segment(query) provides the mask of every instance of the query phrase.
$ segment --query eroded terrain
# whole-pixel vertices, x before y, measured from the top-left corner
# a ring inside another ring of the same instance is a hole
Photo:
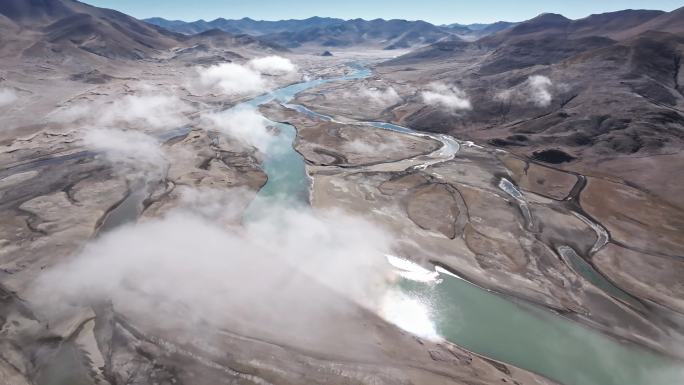
[[[366,34],[349,34],[351,46],[321,55],[321,41],[294,41],[297,52],[261,38],[210,29],[194,35],[178,35],[117,12],[70,1],[26,2],[19,0],[0,5],[0,109],[3,125],[0,142],[0,382],[14,385],[169,384],[562,384],[571,385],[674,384],[682,379],[684,216],[681,183],[673,183],[682,160],[681,42],[675,21],[681,11],[638,14],[618,26],[590,17],[577,22],[548,13],[469,43],[422,21],[416,23],[436,33],[429,41],[411,34],[391,43],[379,34],[369,46]],[[405,48],[420,42],[437,42],[406,54]],[[276,41],[291,45],[293,36],[282,31]],[[599,17],[622,19],[619,13]]]
[[[332,126],[347,127],[342,123],[331,122],[285,110],[271,115],[299,126],[298,148],[309,164],[308,169],[313,178],[312,204],[316,207],[342,206],[361,215],[366,215],[396,231],[400,240],[399,254],[422,263],[436,263],[449,268],[478,285],[532,301],[626,339],[667,352],[677,350],[677,339],[668,343],[669,336],[680,333],[679,328],[670,326],[678,317],[668,320],[667,315],[678,295],[673,293],[679,285],[675,271],[681,268],[681,259],[658,251],[649,253],[642,244],[648,244],[647,239],[655,239],[655,231],[663,238],[672,229],[669,240],[657,244],[666,247],[680,238],[675,208],[659,204],[656,199],[623,184],[567,172],[521,159],[515,155],[466,143],[462,144],[456,156],[426,167],[417,167],[405,164],[397,170],[395,162],[389,161],[371,168],[364,164],[353,167],[347,164],[320,164],[316,152],[301,150],[303,141],[319,146],[322,138],[306,134],[313,125],[324,131]],[[670,280],[652,288],[652,292],[646,295],[638,285],[637,270],[646,273],[646,266],[654,264],[673,272]],[[606,268],[614,260],[615,246],[628,245],[641,251],[640,257],[620,261],[620,264],[638,263],[634,267]],[[587,262],[600,273],[590,277],[567,261],[561,250],[571,251],[571,255]],[[636,207],[641,204],[646,206],[636,214],[639,218],[625,222],[621,207]],[[618,295],[602,288],[603,282],[592,282],[593,278],[612,282],[629,294]],[[625,226],[636,226],[643,223],[641,231],[628,231],[644,237],[621,238]],[[402,135],[392,131],[376,129],[374,135]],[[617,203],[616,193],[630,202]],[[344,150],[349,143],[342,143],[336,147]],[[378,153],[369,148],[369,156]],[[598,193],[597,186],[607,189]],[[661,300],[654,300],[657,291]]]
[[[246,98],[225,99],[212,94],[196,95],[176,86],[176,77],[187,68],[165,63],[166,74],[148,78],[144,69],[127,68],[127,77],[106,79],[102,85],[74,86],[74,94],[55,106],[58,112],[74,105],[97,105],[94,115],[78,116],[76,121],[53,120],[54,109],[45,113],[44,123],[25,127],[19,123],[3,142],[1,187],[3,219],[0,225],[2,244],[2,354],[0,378],[11,384],[178,383],[306,383],[454,383],[491,384],[505,382],[524,384],[553,383],[534,374],[480,357],[445,341],[434,341],[416,337],[386,321],[370,308],[353,301],[306,275],[273,297],[270,309],[244,307],[262,292],[257,287],[231,286],[221,288],[255,293],[249,296],[223,297],[222,309],[241,309],[239,317],[219,313],[182,316],[183,306],[176,309],[165,307],[140,309],[136,301],[100,301],[94,291],[91,304],[75,302],[57,293],[32,295],[43,272],[59,271],[62,265],[76,269],[96,245],[116,243],[118,260],[132,252],[118,237],[148,232],[154,242],[164,241],[172,248],[198,248],[200,243],[211,241],[201,234],[163,238],[163,226],[181,207],[214,216],[226,227],[241,226],[241,214],[267,179],[260,167],[264,154],[248,144],[212,129],[211,122],[202,119],[200,111],[222,109]],[[313,124],[306,140],[297,140],[296,149],[323,166],[382,168],[382,164],[418,164],[438,152],[442,143],[426,137],[395,134],[357,126],[338,127],[331,123],[325,131]],[[128,120],[117,122],[117,131],[145,133],[136,139],[155,138],[155,147],[139,147],[128,141],[134,152],[114,152],[108,147],[94,147],[85,134],[103,122],[98,119],[123,97],[148,93],[149,85],[169,91],[194,107],[180,113],[181,127]],[[240,199],[229,199],[230,216],[219,214],[226,206],[207,206],[210,201],[187,193],[237,190]],[[294,302],[302,315],[317,314],[312,320],[284,317],[277,323],[271,314],[288,311]],[[104,259],[92,273],[94,278],[103,273],[116,275],[119,267]],[[246,264],[233,274],[260,274],[266,266]],[[349,72],[344,64],[332,68],[325,62],[322,77]],[[319,59],[299,60],[305,71],[318,74]],[[155,273],[149,270],[147,287],[131,288],[146,291],[154,298]],[[190,272],[169,276],[171,280],[195,279],[196,275]],[[44,301],[56,294],[53,304],[64,303],[56,313]],[[188,269],[202,269],[202,259],[188,262]],[[313,290],[318,295],[304,300],[294,297]],[[314,332],[310,323],[330,325]],[[77,280],[90,281],[84,271]],[[72,282],[62,269],[61,280]],[[300,269],[282,271],[297,276]],[[91,258],[106,258],[95,251]],[[57,98],[58,91],[43,98]],[[135,265],[147,266],[144,258]],[[220,280],[231,281],[230,274]]]

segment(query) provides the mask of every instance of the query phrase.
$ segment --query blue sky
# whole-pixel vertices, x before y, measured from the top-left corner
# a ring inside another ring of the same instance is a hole
[[[360,17],[366,19],[379,18],[398,18],[411,20],[422,19],[436,24],[490,22],[501,20],[512,21],[519,21],[531,18],[542,12],[560,13],[572,19],[584,17],[590,14],[625,9],[659,9],[668,11],[684,6],[684,1],[680,0],[522,0],[378,0],[337,0],[333,1],[319,0],[81,0],[93,5],[116,9],[139,18],[145,18],[154,16],[191,21],[199,19],[211,20],[219,17],[230,18],[250,17],[256,19],[273,20],[294,18],[298,19],[314,16],[327,16],[347,19]]]

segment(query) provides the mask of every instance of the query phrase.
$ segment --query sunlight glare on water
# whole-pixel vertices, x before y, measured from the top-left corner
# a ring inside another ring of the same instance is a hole
[[[380,315],[387,321],[408,332],[415,335],[429,340],[436,341],[441,340],[431,319],[430,305],[422,299],[403,292],[397,289],[390,289],[385,294],[381,303]]]
[[[436,271],[432,271],[425,268],[414,262],[391,255],[386,255],[386,258],[390,265],[391,265],[397,269],[396,273],[405,279],[420,282],[433,282],[437,281],[439,275]]]
[[[431,304],[425,298],[405,292],[397,287],[390,287],[381,300],[380,316],[389,322],[410,333],[423,338],[435,341],[441,340],[432,318]],[[396,273],[401,277],[408,280],[425,283],[438,283],[437,272],[428,270],[414,262],[391,255],[386,255],[387,262],[396,269]]]

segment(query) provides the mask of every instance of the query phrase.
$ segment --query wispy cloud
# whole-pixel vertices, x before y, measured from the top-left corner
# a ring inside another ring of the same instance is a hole
[[[227,95],[235,95],[264,92],[267,88],[267,83],[260,73],[248,67],[233,63],[222,63],[206,68],[198,68],[200,86],[209,89],[216,89]]]
[[[186,116],[193,108],[176,96],[157,92],[164,91],[150,90],[137,95],[126,95],[109,102],[101,101],[82,102],[56,111],[50,115],[53,120],[64,122],[75,122],[84,125],[104,127],[122,126],[156,130],[177,127],[188,123],[189,121]]]
[[[532,103],[538,106],[543,107],[549,106],[552,100],[552,95],[550,91],[553,84],[549,78],[545,76],[539,75],[533,75],[528,79],[529,93],[529,97]]]
[[[377,225],[339,211],[296,210],[273,205],[266,216],[242,227],[231,227],[202,211],[180,207],[164,217],[122,227],[94,241],[72,259],[47,270],[38,280],[30,297],[53,315],[69,310],[69,305],[86,306],[101,303],[111,303],[117,311],[127,314],[143,314],[145,318],[161,325],[177,327],[179,323],[201,321],[225,328],[239,326],[254,328],[315,341],[333,329],[327,327],[341,314],[354,314],[359,306],[378,312],[391,272],[383,256],[390,250],[392,238]],[[203,204],[225,213],[234,209],[221,203],[243,199],[226,190],[199,195]],[[194,326],[190,332],[200,332]],[[197,195],[188,201],[196,202]]]
[[[385,107],[393,105],[399,103],[402,99],[394,88],[390,86],[384,89],[375,88],[373,87],[371,88],[363,86],[359,91],[358,95],[348,95],[355,97],[360,97],[377,106]]]
[[[161,180],[167,167],[167,162],[159,143],[154,137],[135,130],[123,130],[112,128],[92,128],[84,132],[83,143],[89,148],[104,154],[111,163],[117,166],[116,169],[132,180]]]
[[[380,143],[371,143],[367,141],[363,140],[355,139],[351,141],[345,142],[344,147],[345,151],[352,153],[363,154],[374,154],[386,152],[395,150],[403,145],[402,142],[393,138],[389,138]]]
[[[566,90],[567,86],[564,84],[555,84],[549,77],[541,75],[532,75],[527,80],[517,87],[501,91],[496,94],[494,98],[496,100],[518,104],[532,104],[538,107],[547,107],[552,103],[555,93]]]
[[[163,91],[144,86],[140,95],[123,95],[112,100],[103,98],[90,101],[82,101],[50,113],[50,120],[66,123],[78,129],[84,147],[99,153],[114,166],[114,172],[132,181],[157,181],[163,178],[168,168],[168,162],[156,136],[189,124],[188,114],[193,111],[193,107],[176,96]]]
[[[271,122],[262,115],[254,108],[250,107],[239,107],[219,112],[203,113],[201,119],[204,128],[216,130],[221,132],[250,146],[253,146],[262,151],[266,151],[269,145],[273,140],[273,136],[267,129]]]
[[[14,103],[18,98],[18,96],[14,89],[7,88],[0,88],[0,107],[2,107],[7,106]]]
[[[428,89],[421,93],[424,102],[429,105],[433,105],[452,112],[468,110],[472,109],[471,103],[466,93],[454,85],[449,85],[442,83],[436,82],[428,85]]]
[[[284,75],[296,72],[296,66],[289,59],[274,55],[253,59],[248,62],[248,65],[260,73],[270,75]]]
[[[251,60],[244,65],[233,63],[223,63],[205,68],[198,68],[198,85],[201,89],[210,90],[217,90],[228,95],[237,95],[264,92],[273,85],[261,75],[267,75],[280,76],[296,73],[296,66],[288,59],[277,56],[269,56]]]

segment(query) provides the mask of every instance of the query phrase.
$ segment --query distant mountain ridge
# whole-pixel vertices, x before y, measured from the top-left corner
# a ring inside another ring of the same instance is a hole
[[[465,25],[456,23],[443,26],[451,31],[455,32],[457,36],[466,40],[474,40],[478,38],[502,31],[503,30],[513,27],[521,23],[504,21],[498,21],[490,24],[478,23]]]
[[[43,60],[70,61],[76,56],[83,62],[93,59],[114,59],[137,60],[153,57],[173,49],[181,49],[193,44],[218,45],[229,48],[244,47],[278,51],[285,49],[256,37],[211,29],[202,34],[184,35],[137,19],[115,10],[96,7],[74,0],[0,0],[0,57],[29,57]]]
[[[169,20],[159,17],[155,17],[142,20],[146,22],[169,30],[174,32],[186,34],[195,34],[207,31],[213,29],[219,29],[227,32],[236,33],[244,33],[257,36],[283,32],[297,32],[305,29],[325,26],[343,23],[345,20],[336,18],[318,17],[313,17],[300,20],[294,19],[273,21],[255,20],[247,17],[240,19],[232,19],[218,18],[211,21],[200,20],[189,22],[178,20]]]
[[[219,18],[209,21],[201,19],[195,21],[171,20],[160,17],[153,17],[142,20],[146,22],[176,32],[186,34],[194,34],[213,29],[219,29],[229,32],[238,33],[245,33],[257,36],[283,32],[295,32],[314,27],[324,27],[349,22],[364,21],[368,22],[382,20],[389,22],[397,19],[391,20],[381,19],[367,20],[358,18],[348,20],[337,18],[315,16],[304,19],[289,19],[272,21],[266,20],[257,20],[247,17],[239,19],[231,19]],[[483,31],[501,30],[517,24],[513,22],[501,21],[493,23],[482,23],[464,24],[454,23],[446,25],[433,25],[439,28],[449,30],[460,30],[471,33]],[[418,22],[431,24],[420,20]]]
[[[503,22],[485,24],[437,26],[421,20],[413,21],[394,19],[390,20],[380,19],[369,20],[359,19],[346,20],[326,17],[315,17],[299,20],[291,20],[268,21],[245,18],[232,20],[220,18],[211,21],[199,20],[192,22],[165,19],[157,17],[143,20],[149,23],[181,34],[197,34],[214,28],[233,33],[243,33],[261,37],[283,46],[292,48],[308,44],[315,44],[327,47],[340,47],[363,44],[376,44],[386,49],[409,48],[430,44],[446,38],[456,37],[471,40],[511,27],[517,23]]]
[[[307,19],[297,20],[264,21],[245,18],[234,20],[219,18],[209,22],[202,20],[193,22],[173,21],[160,18],[144,19],[149,23],[178,33],[195,34],[211,29],[218,29],[233,33],[243,33],[260,37],[286,47],[292,48],[307,44],[314,44],[326,47],[338,47],[365,44],[375,44],[387,49],[402,48],[409,48],[416,45],[426,45],[452,35],[452,32],[445,28],[439,27],[423,21],[389,20],[380,19],[370,20],[356,19],[348,20],[320,17],[312,17]]]
[[[74,53],[83,51],[103,57],[114,58],[139,59],[179,45],[178,41],[185,36],[140,21],[118,11],[95,7],[73,0],[1,0],[0,5],[0,45],[10,46],[18,40],[26,39],[27,47],[23,49],[22,54],[37,57],[59,53],[67,57]],[[38,34],[31,45],[31,39],[34,34]]]
[[[666,14],[666,12],[654,10],[625,10],[591,15],[584,18],[575,20],[569,19],[560,14],[544,13],[527,21],[515,25],[499,34],[493,34],[485,38],[486,42],[498,43],[505,40],[509,42],[552,35],[563,35],[569,39],[596,36],[614,39],[626,36],[625,32],[629,30]]]
[[[548,64],[559,61],[582,52],[608,46],[617,41],[631,38],[647,31],[656,31],[672,33],[684,33],[684,7],[671,12],[648,10],[625,10],[591,15],[581,19],[573,20],[559,14],[545,13],[526,21],[509,25],[505,28],[482,37],[474,42],[468,42],[446,39],[414,51],[393,60],[390,64],[407,64],[433,60],[449,60],[462,55],[471,50],[494,49],[481,69],[484,73],[505,71],[516,68],[523,68],[539,64]]]
[[[402,107],[400,124],[423,130],[449,133],[487,142],[498,147],[505,147],[534,158],[535,151],[547,149],[560,150],[579,159],[594,159],[581,166],[594,171],[604,157],[649,156],[680,151],[684,138],[684,7],[668,12],[644,10],[626,10],[593,15],[574,21],[558,14],[546,13],[502,31],[474,41],[444,40],[379,64],[374,70],[402,80],[408,78],[404,73],[409,70],[416,88],[434,80],[456,85],[467,94],[472,108],[456,117],[438,106],[431,106],[416,98],[413,106]],[[536,88],[534,81],[544,81],[545,87]]]
[[[452,34],[438,27],[423,21],[389,20],[379,19],[371,20],[355,19],[336,24],[320,27],[314,27],[292,32],[282,32],[263,36],[264,38],[286,47],[293,48],[308,44],[319,45],[325,47],[340,47],[374,45],[387,49],[401,49],[427,45],[452,36]]]

